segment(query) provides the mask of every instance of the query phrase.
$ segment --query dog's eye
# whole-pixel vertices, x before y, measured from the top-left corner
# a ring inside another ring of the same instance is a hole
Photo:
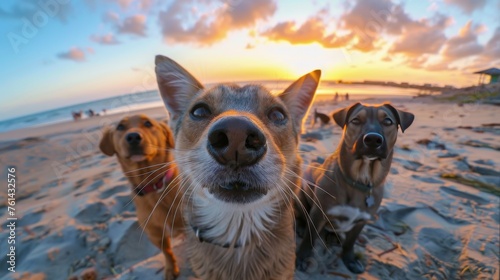
[[[144,126],[148,128],[152,127],[153,125],[150,121],[146,121],[145,123],[144,121]]]
[[[351,123],[355,125],[359,125],[361,122],[359,118],[355,118],[351,120]]]
[[[393,121],[389,118],[385,118],[383,121],[383,125],[388,126],[392,125],[393,123]]]
[[[206,104],[196,104],[192,109],[190,115],[195,119],[202,119],[210,117],[211,113],[212,114],[210,110]]]
[[[118,124],[118,127],[117,125],[116,130],[121,131],[125,130],[125,126],[122,124]]]
[[[286,120],[286,118],[285,114],[281,108],[276,107],[274,108],[273,108],[269,111],[268,116],[269,120],[270,120],[275,123],[279,124],[283,124]]]

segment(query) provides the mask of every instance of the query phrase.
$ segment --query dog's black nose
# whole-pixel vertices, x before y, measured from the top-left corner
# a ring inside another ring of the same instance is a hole
[[[207,148],[211,156],[218,162],[223,165],[228,165],[232,167],[238,167],[252,165],[258,162],[267,151],[266,138],[256,125],[246,118],[242,117],[225,117],[217,122],[210,130],[208,134],[208,139]]]
[[[384,140],[383,139],[382,135],[375,133],[371,132],[373,133],[368,133],[364,135],[363,140],[363,142],[367,147],[372,148],[380,148],[382,145]]]
[[[136,146],[140,144],[142,140],[142,138],[140,134],[136,132],[130,132],[132,133],[128,133],[125,137],[125,139],[129,145],[134,146]]]

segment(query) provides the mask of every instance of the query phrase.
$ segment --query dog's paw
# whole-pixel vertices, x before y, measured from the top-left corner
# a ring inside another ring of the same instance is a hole
[[[303,238],[306,231],[306,228],[301,226],[296,226],[295,231],[298,237]]]
[[[324,237],[324,240],[327,248],[331,248],[332,247],[341,245],[342,242],[340,237],[339,234],[332,232],[327,232]]]
[[[174,280],[179,276],[180,272],[178,267],[176,266],[174,267],[169,269],[165,269],[164,271],[165,275],[165,280]]]
[[[311,272],[311,270],[314,270],[317,265],[317,261],[313,258],[312,254],[307,253],[309,254],[297,254],[296,261],[296,268],[300,271],[307,272]]]
[[[352,254],[349,256],[344,256],[343,255],[342,260],[347,269],[353,273],[358,274],[359,274],[363,273],[365,270],[365,268],[361,261]]]

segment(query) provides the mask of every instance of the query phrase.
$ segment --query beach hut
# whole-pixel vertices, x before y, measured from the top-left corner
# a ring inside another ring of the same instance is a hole
[[[479,85],[481,85],[485,82],[484,81],[486,75],[490,76],[490,79],[489,84],[498,83],[499,83],[500,69],[496,68],[490,68],[488,69],[475,72],[473,73],[475,74],[479,74]]]

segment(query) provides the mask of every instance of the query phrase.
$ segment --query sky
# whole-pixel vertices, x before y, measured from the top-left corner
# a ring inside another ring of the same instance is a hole
[[[166,55],[180,63],[201,81],[206,83],[260,80],[291,80],[315,69],[322,69],[322,80],[379,80],[422,84],[427,83],[460,87],[473,85],[479,78],[471,72],[500,65],[500,0],[426,0],[414,1],[392,0],[312,0],[290,1],[256,0],[172,0],[168,1],[146,0],[1,0],[0,8],[0,120],[121,94],[155,89],[154,56],[158,54]]]

